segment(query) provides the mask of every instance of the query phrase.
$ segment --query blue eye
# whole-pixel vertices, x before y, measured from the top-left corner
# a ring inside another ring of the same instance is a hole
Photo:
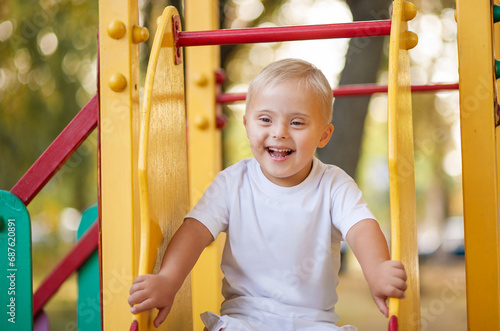
[[[264,118],[266,117],[262,118],[259,118],[259,120],[265,123],[269,123],[272,121],[268,118]]]
[[[295,126],[305,125],[304,124],[304,123],[300,121],[292,121],[291,124]]]

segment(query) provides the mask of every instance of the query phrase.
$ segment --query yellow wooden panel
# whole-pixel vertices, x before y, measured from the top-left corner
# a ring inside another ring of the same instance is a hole
[[[494,49],[494,58],[496,59],[500,59],[500,24],[493,24],[493,29]],[[497,95],[499,95],[500,93],[500,85],[496,84],[496,88],[495,90]],[[498,5],[500,4],[500,0],[494,0],[494,4]],[[499,119],[497,115],[496,122],[498,123]]]
[[[216,127],[216,114],[220,112],[220,108],[216,104],[215,70],[220,67],[219,46],[202,46],[186,48],[186,96],[188,120],[188,152],[191,206],[193,206],[199,199],[207,187],[213,180],[222,167],[221,146],[221,133]],[[218,240],[206,248],[192,272],[193,306],[193,312],[194,330],[203,330],[203,325],[199,316],[204,311],[210,311],[219,312],[221,303],[223,299],[221,293],[221,279],[220,262],[224,236],[220,236]],[[185,2],[186,24],[186,30],[193,31],[219,29],[219,1],[213,0],[189,0]],[[206,126],[198,126],[197,123],[206,123]]]
[[[100,92],[100,115],[99,132],[100,138],[99,200],[101,227],[101,276],[103,315],[103,324],[104,330],[130,329],[130,308],[127,302],[128,294],[134,271],[132,245],[133,240],[132,221],[138,208],[137,192],[133,189],[136,176],[136,151],[138,127],[139,99],[137,84],[139,76],[138,45],[132,42],[132,27],[138,24],[137,0],[122,1],[109,0],[99,2],[99,6]],[[108,36],[108,26],[115,20],[120,21],[125,28],[125,34],[117,39]],[[114,92],[109,85],[109,81],[116,74],[121,74],[127,83],[121,92]]]
[[[162,256],[169,241],[182,222],[189,209],[188,178],[186,142],[186,129],[184,99],[184,73],[182,64],[175,65],[176,50],[173,34],[173,17],[178,17],[178,11],[173,7],[167,7],[158,21],[158,25],[150,56],[146,78],[143,105],[141,112],[141,124],[139,152],[139,179],[141,218],[141,241],[139,267],[139,274],[146,274],[159,270]],[[166,320],[161,326],[160,330],[188,330],[192,328],[191,298],[191,287],[189,276],[177,294],[172,308]],[[156,330],[153,323],[157,310],[140,313],[137,317],[140,330]]]
[[[457,0],[457,27],[459,66],[460,103],[461,123],[463,184],[465,236],[465,250],[467,297],[467,317],[469,330],[500,330],[500,310],[499,229],[497,147],[495,132],[495,89],[493,47],[492,3],[488,1],[477,1]]]
[[[390,298],[390,315],[398,316],[399,330],[420,330],[420,302],[418,256],[416,229],[416,212],[412,116],[410,78],[410,62],[408,52],[410,46],[408,41],[407,24],[405,18],[405,5],[403,1],[397,0],[393,2],[393,14],[390,39],[389,62],[389,81],[388,98],[389,102],[388,117],[388,152],[391,212],[391,251],[392,259],[401,261],[404,265],[408,275],[406,296],[405,300]],[[407,7],[406,13],[411,8]]]

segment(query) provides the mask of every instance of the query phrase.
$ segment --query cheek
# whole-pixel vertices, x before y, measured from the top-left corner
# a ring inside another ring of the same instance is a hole
[[[246,131],[248,139],[261,139],[264,134],[264,131],[261,129],[257,127],[254,127],[250,125],[247,125]]]
[[[258,145],[262,143],[262,137],[256,133],[250,130],[248,131],[247,132],[247,137],[249,140],[250,146],[254,146]]]

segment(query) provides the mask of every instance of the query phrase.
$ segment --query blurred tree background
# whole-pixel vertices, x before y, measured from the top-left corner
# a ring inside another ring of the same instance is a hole
[[[83,0],[5,0],[0,3],[0,189],[9,190],[76,114],[96,92],[98,2]],[[434,253],[443,239],[442,235],[446,218],[461,215],[461,174],[458,111],[458,91],[413,94],[415,151],[419,236],[423,255]],[[333,88],[340,85],[364,83],[387,83],[388,37],[366,38],[223,46],[221,50],[221,62],[228,78],[224,86],[226,92],[244,92],[252,78],[270,62],[287,57],[298,57],[312,62],[324,72]],[[334,104],[334,135],[330,144],[317,154],[321,159],[340,166],[357,179],[368,203],[386,231],[389,217],[387,158],[387,98],[383,93],[369,97],[337,98]],[[80,213],[97,200],[96,159],[97,136],[94,132],[29,206],[32,222],[35,288],[73,244]],[[225,0],[220,2],[221,28],[233,28],[332,23],[389,18],[391,0]],[[453,18],[455,2],[451,0],[415,0],[418,10],[417,17],[408,24],[419,35],[419,44],[410,52],[412,63],[412,80],[413,84],[453,83],[458,81],[458,64],[456,44],[456,24]],[[229,124],[224,133],[224,166],[229,165],[251,155],[242,124],[244,105],[240,103],[223,106]],[[76,285],[73,278],[47,306],[53,329],[62,331],[76,321],[75,308]],[[144,0],[140,2],[140,24],[148,27],[153,37],[157,18],[166,5],[173,4],[182,11],[182,1]],[[151,37],[141,48],[141,65],[144,70],[147,65]]]
[[[0,1],[0,72],[0,189],[9,191],[69,122],[96,92],[97,33],[98,28],[97,1],[72,0],[50,1],[8,1]],[[32,222],[34,289],[75,242],[75,231],[78,225],[81,211],[97,201],[96,154],[97,138],[94,132],[75,153],[28,207]],[[51,323],[54,329],[64,330],[64,326],[71,326],[76,320],[75,306],[76,286],[74,277],[61,288],[61,294],[46,307],[51,317]]]

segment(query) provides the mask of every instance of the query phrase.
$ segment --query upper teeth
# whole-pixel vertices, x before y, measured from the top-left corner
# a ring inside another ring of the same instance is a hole
[[[268,148],[272,151],[279,152],[287,152],[291,151],[290,149],[286,149],[272,148]]]

